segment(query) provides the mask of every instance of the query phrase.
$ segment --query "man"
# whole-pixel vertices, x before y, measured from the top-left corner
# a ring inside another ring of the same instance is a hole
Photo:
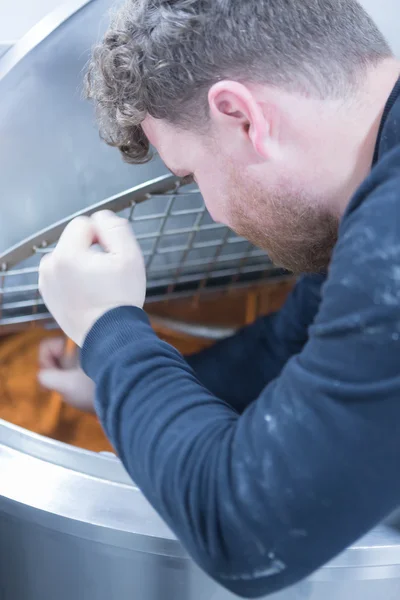
[[[240,595],[254,598],[294,584],[334,557],[391,513],[400,503],[400,183],[400,67],[378,30],[355,0],[130,0],[117,14],[103,42],[95,49],[88,76],[88,91],[96,106],[102,136],[134,164],[148,158],[149,143],[155,146],[167,166],[179,176],[194,176],[212,216],[267,250],[276,263],[305,275],[281,312],[259,322],[189,362],[155,336],[142,309],[145,296],[145,274],[141,253],[127,223],[107,212],[73,222],[64,233],[55,252],[41,264],[40,287],[46,302],[65,332],[82,347],[82,367],[96,385],[96,409],[106,431],[129,473],[199,565],[222,585]],[[90,250],[94,241],[102,244],[105,254]]]

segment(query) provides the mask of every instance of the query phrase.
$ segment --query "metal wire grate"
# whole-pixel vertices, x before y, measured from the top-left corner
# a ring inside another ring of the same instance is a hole
[[[78,214],[89,215],[99,210],[109,209],[130,220],[145,257],[148,282],[148,301],[184,294],[199,294],[211,287],[221,286],[225,288],[261,278],[280,274],[264,253],[223,226],[213,223],[207,212],[198,189],[192,184],[188,185],[172,176],[165,176],[106,200]],[[50,319],[38,291],[38,265],[43,254],[51,251],[65,227],[77,213],[13,247],[0,256],[0,327]]]

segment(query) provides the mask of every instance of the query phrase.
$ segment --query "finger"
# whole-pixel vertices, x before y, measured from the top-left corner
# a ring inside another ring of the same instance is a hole
[[[41,258],[39,265],[39,279],[38,283],[39,287],[39,291],[41,291],[41,285],[45,276],[45,275],[51,267],[52,259],[53,252],[50,253],[45,255]]]
[[[46,264],[52,256],[53,252],[49,252],[45,254],[41,257],[40,264],[42,266]]]
[[[64,351],[60,366],[64,369],[73,369],[77,367],[79,362],[78,353],[77,348],[72,340],[67,339],[64,347]]]
[[[96,236],[95,235],[93,224],[90,218],[81,216],[76,218],[68,224],[61,236],[53,254],[58,257],[60,254],[69,255],[79,253],[90,248],[95,241]]]
[[[56,369],[43,369],[38,374],[39,383],[45,388],[49,390],[54,391],[70,399],[78,398],[81,390],[77,388],[77,376],[80,372],[77,370],[65,370],[54,368]]]
[[[57,392],[62,396],[67,403],[81,410],[89,412],[94,412],[94,400],[95,388],[93,383],[90,379],[85,377],[82,372],[78,369],[70,371],[65,371],[58,369],[47,369],[39,372],[38,379],[41,385],[48,390]]]
[[[92,218],[97,239],[101,246],[110,253],[117,254],[121,254],[141,252],[129,222],[125,219],[119,217],[110,211],[101,211],[93,215]]]
[[[51,271],[53,258],[53,252],[50,253],[45,255],[41,258],[39,265],[39,292],[41,288],[41,283],[43,282],[43,278]]]
[[[63,356],[65,348],[65,339],[61,337],[57,338],[50,338],[45,340],[40,344],[39,349],[39,364],[42,369],[53,368],[60,366],[60,362]]]
[[[46,388],[57,392],[63,395],[71,393],[74,383],[71,371],[65,371],[61,369],[54,368],[50,368],[41,370],[38,374],[38,379],[41,385]]]

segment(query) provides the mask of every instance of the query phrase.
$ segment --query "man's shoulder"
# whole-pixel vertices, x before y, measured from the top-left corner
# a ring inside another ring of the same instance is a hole
[[[371,227],[375,229],[380,226],[385,225],[385,229],[392,224],[387,221],[388,217],[400,214],[400,143],[384,154],[373,168],[368,176],[355,193],[343,218],[339,231],[339,239],[345,235],[346,231],[355,224],[363,221],[370,222]]]
[[[374,161],[377,162],[381,160],[387,153],[395,147],[400,144],[400,129],[399,125],[400,121],[400,79],[399,79],[385,108],[379,132],[378,142],[375,150]]]
[[[393,149],[385,155],[358,191],[349,209],[341,222],[338,241],[334,250],[324,295],[330,314],[346,312],[344,305],[351,306],[354,314],[360,319],[360,313],[383,312],[387,315],[393,311],[397,314],[400,307],[400,146]]]

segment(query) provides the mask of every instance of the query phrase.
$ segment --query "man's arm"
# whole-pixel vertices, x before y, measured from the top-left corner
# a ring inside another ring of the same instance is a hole
[[[320,310],[309,332],[309,339],[302,351],[290,359],[280,374],[241,415],[203,386],[180,354],[155,336],[142,309],[146,283],[143,257],[127,222],[107,212],[88,218],[75,219],[63,233],[55,251],[40,262],[39,287],[46,303],[67,335],[79,345],[85,341],[82,357],[87,374],[97,383],[97,409],[106,430],[133,479],[179,537],[192,556],[211,576],[234,592],[251,597],[262,595],[294,583],[322,565],[400,505],[400,481],[397,462],[400,451],[400,232],[398,215],[400,181],[398,152],[391,152],[380,162],[353,202],[344,220],[323,294]],[[98,240],[108,252],[98,253],[90,248]]]
[[[83,348],[83,366],[97,384],[97,411],[107,432],[130,475],[200,566],[222,585],[239,595],[254,597],[270,593],[297,582],[334,557],[393,511],[400,502],[400,479],[397,472],[400,449],[400,322],[399,231],[393,211],[398,200],[399,181],[376,183],[375,198],[360,209],[365,218],[353,214],[347,218],[323,292],[321,307],[303,351],[289,360],[278,378],[271,382],[241,416],[228,405],[201,385],[180,354],[156,337],[141,309],[121,308],[106,313],[91,330]]]
[[[201,383],[214,394],[228,403],[240,413],[258,396],[266,385],[278,376],[289,358],[301,351],[308,338],[308,329],[317,314],[320,301],[321,286],[325,279],[323,275],[303,276],[288,297],[283,307],[278,312],[259,319],[253,324],[244,328],[235,335],[197,354],[186,358]]]

